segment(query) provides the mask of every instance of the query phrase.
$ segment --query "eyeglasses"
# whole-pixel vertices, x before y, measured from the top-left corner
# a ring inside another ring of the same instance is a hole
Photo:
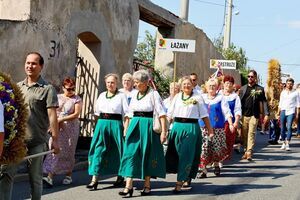
[[[191,79],[192,81],[196,81],[196,79]]]
[[[64,87],[68,92],[75,91],[75,87],[71,88],[68,88]]]
[[[254,76],[252,76],[248,75],[248,78],[254,78]]]

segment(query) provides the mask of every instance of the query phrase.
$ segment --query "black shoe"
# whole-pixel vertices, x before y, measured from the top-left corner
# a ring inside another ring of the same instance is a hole
[[[97,190],[98,182],[99,181],[92,181],[90,184],[86,185],[86,188],[91,189]]]
[[[127,196],[129,193],[129,197],[132,197],[133,192],[133,188],[130,189],[126,187],[125,186],[124,190],[119,192],[119,195],[122,196]],[[124,191],[127,190],[127,192]]]
[[[178,194],[182,192],[181,187],[182,189],[182,184],[178,184],[178,182],[175,187],[172,191],[174,194]]]
[[[269,140],[268,143],[272,145],[276,145],[279,144],[277,141]]]
[[[197,178],[200,179],[207,178],[207,173],[201,172],[202,173],[198,173]]]
[[[143,191],[141,191],[141,196],[146,196],[151,194],[151,188],[149,187],[144,187]]]
[[[125,186],[124,183],[125,185],[124,178],[120,176],[118,176],[117,179],[113,184],[114,187],[118,187]]]
[[[192,179],[190,178],[188,178],[188,180],[184,182],[182,186],[185,187],[191,187],[191,183]]]
[[[216,166],[214,169],[214,173],[216,176],[220,176],[221,172],[221,170],[219,166]]]

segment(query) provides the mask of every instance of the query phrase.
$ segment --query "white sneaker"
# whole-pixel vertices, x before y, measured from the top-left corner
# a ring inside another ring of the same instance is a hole
[[[48,176],[46,177],[44,177],[42,178],[44,183],[48,186],[51,187],[53,187],[53,180]]]
[[[67,185],[71,184],[72,182],[72,178],[70,176],[66,176],[63,180],[62,184]]]
[[[286,147],[285,143],[283,143],[280,149],[283,150],[287,149],[286,148]]]
[[[290,151],[291,150],[288,143],[287,145],[286,143],[285,149],[286,151]]]

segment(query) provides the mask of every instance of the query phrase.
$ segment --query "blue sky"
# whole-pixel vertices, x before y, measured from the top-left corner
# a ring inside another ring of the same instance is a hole
[[[239,11],[239,15],[232,15],[231,40],[235,45],[244,49],[249,60],[248,65],[250,68],[255,69],[262,78],[262,84],[265,85],[267,73],[267,62],[272,58],[278,59],[282,66],[282,72],[291,74],[297,84],[300,82],[300,18],[299,12],[300,6],[300,0],[288,0],[284,1],[274,0],[233,0],[234,7],[233,12]],[[189,0],[189,17],[188,21],[204,31],[211,40],[224,33],[223,29],[224,17],[224,10],[225,0]],[[178,15],[180,10],[180,0],[152,0],[152,2]],[[151,33],[155,33],[156,28],[141,21],[140,26],[139,40],[142,40],[145,30],[149,30]]]

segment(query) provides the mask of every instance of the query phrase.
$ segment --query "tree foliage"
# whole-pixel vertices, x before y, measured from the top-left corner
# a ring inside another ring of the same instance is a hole
[[[151,34],[150,32],[146,30],[145,33],[145,37],[144,41],[137,44],[137,47],[134,54],[135,59],[139,60],[142,64],[143,62],[143,67],[146,67],[151,74],[152,75],[155,86],[162,97],[167,97],[169,92],[169,86],[171,79],[163,75],[160,71],[155,69],[154,65],[155,57],[156,41],[156,37],[152,35]]]
[[[155,55],[156,42],[155,36],[152,36],[150,32],[146,30],[145,33],[145,37],[143,41],[143,42],[138,43],[134,55],[134,57],[139,59],[140,60],[148,62],[150,65],[154,65]]]
[[[246,52],[240,47],[235,46],[232,42],[229,47],[225,51],[223,48],[223,40],[220,38],[219,38],[214,41],[214,44],[218,51],[223,55],[225,59],[230,60],[236,60],[236,65],[237,69],[241,74],[241,80],[242,84],[246,84],[247,82],[247,76],[249,69],[247,66],[247,61]]]

